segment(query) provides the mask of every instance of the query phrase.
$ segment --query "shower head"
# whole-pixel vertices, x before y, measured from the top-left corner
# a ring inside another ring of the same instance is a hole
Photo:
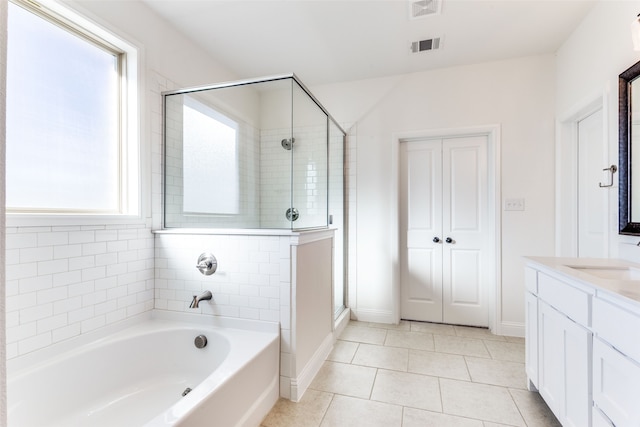
[[[284,149],[289,151],[290,150],[291,150],[295,141],[295,138],[291,137],[293,138],[283,139],[282,138],[281,144]]]

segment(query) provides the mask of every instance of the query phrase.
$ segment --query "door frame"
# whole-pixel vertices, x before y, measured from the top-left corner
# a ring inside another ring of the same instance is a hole
[[[556,235],[555,248],[556,256],[563,257],[577,257],[578,251],[578,123],[585,118],[599,110],[602,111],[603,140],[602,147],[603,165],[611,165],[608,145],[609,135],[609,122],[608,93],[606,92],[593,96],[570,109],[557,121],[556,132]],[[610,207],[611,203],[610,196],[605,198],[605,217],[606,223],[605,232],[606,252],[607,256],[611,256],[611,216]],[[616,175],[613,181],[616,200],[618,185]],[[617,165],[617,160],[612,163]]]
[[[487,171],[488,189],[487,200],[489,233],[493,237],[487,246],[489,252],[488,257],[495,260],[487,270],[486,283],[495,284],[486,288],[489,314],[488,322],[490,330],[497,334],[506,334],[519,335],[521,327],[510,328],[510,325],[502,325],[502,311],[501,252],[501,219],[500,138],[501,129],[499,125],[485,125],[472,127],[418,130],[392,133],[391,150],[392,169],[391,174],[391,198],[390,202],[391,216],[390,230],[392,246],[391,250],[392,262],[392,296],[393,300],[392,317],[396,323],[400,321],[400,247],[399,242],[400,170],[400,158],[399,149],[402,142],[425,139],[476,136],[487,136]]]

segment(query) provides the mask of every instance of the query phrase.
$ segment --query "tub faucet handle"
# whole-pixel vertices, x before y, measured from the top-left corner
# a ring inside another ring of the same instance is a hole
[[[203,253],[198,257],[196,268],[204,275],[210,275],[214,274],[217,269],[217,264],[218,266],[217,260],[213,254],[209,253]]]

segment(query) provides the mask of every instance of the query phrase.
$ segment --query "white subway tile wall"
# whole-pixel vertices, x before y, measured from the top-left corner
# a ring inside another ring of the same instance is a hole
[[[10,359],[135,315],[153,308],[154,280],[154,240],[150,228],[140,225],[73,226],[57,227],[6,227],[6,264],[7,358]]]
[[[291,236],[204,235],[168,234],[156,234],[155,263],[156,287],[155,308],[159,309],[275,322],[279,322],[281,327],[281,354],[283,360],[289,360],[291,351],[291,266]],[[198,256],[205,251],[217,257],[218,269],[214,275],[203,276],[195,267]],[[198,309],[189,308],[192,297],[206,290],[212,291],[213,301],[201,303]],[[282,370],[283,383],[289,384],[290,372]]]

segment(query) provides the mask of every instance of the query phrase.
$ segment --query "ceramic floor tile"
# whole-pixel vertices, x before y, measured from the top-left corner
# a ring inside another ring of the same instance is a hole
[[[401,427],[402,423],[402,407],[400,406],[360,399],[344,396],[336,395],[331,403],[321,424],[322,427]]]
[[[491,358],[482,340],[470,338],[454,336],[434,335],[435,352],[439,352],[469,356]]]
[[[472,357],[465,357],[471,378],[473,382],[495,385],[506,387],[517,388],[522,389],[526,387],[526,376],[524,363],[512,362],[499,360],[487,359]]]
[[[524,342],[520,343],[516,342],[505,342],[485,340],[484,343],[492,358],[494,359],[525,363],[525,346]]]
[[[408,371],[410,372],[447,378],[465,380],[470,381],[470,378],[466,363],[463,356],[425,351],[410,350],[409,354]]]
[[[428,333],[444,335],[456,335],[454,327],[451,325],[442,324],[425,322],[417,322],[413,321],[415,322],[411,322],[411,331]]]
[[[334,346],[332,351],[327,358],[327,360],[337,362],[350,363],[354,356],[359,344],[354,342],[339,340],[337,340]]]
[[[404,408],[402,427],[483,427],[483,423],[482,421],[434,412],[427,411],[411,408]]]
[[[381,345],[384,343],[387,331],[384,329],[373,328],[365,326],[353,326],[351,323],[346,326],[339,339],[346,341],[350,341],[364,343]]]
[[[300,402],[296,403],[286,399],[279,399],[274,407],[263,421],[260,427],[318,427],[320,424],[333,398],[333,394],[310,389],[305,392]]]
[[[505,337],[500,335],[496,335],[492,333],[486,328],[471,327],[463,326],[454,326],[455,331],[457,336],[471,338],[491,340],[502,341],[506,341]]]
[[[373,385],[376,373],[376,369],[362,366],[358,366],[334,362],[325,362],[320,370],[310,385],[311,389],[333,393],[337,393],[350,396],[365,398],[369,398]]]
[[[561,425],[546,404],[538,392],[532,392],[525,390],[510,389],[509,390],[525,421],[528,427],[560,427]]]
[[[371,396],[371,400],[428,410],[441,412],[442,410],[438,378],[423,375],[379,369],[376,378]]]
[[[521,427],[526,426],[523,419],[507,388],[495,386],[440,378],[443,413],[455,415]]]
[[[384,345],[386,346],[407,348],[421,350],[434,350],[434,342],[433,335],[429,333],[414,332],[408,331],[388,331]]]
[[[367,344],[360,344],[351,364],[401,371],[407,371],[408,359],[408,354],[409,350],[404,348],[387,347]]]
[[[525,338],[523,337],[517,337],[505,336],[506,341],[509,342],[520,343],[524,344],[525,342]]]

